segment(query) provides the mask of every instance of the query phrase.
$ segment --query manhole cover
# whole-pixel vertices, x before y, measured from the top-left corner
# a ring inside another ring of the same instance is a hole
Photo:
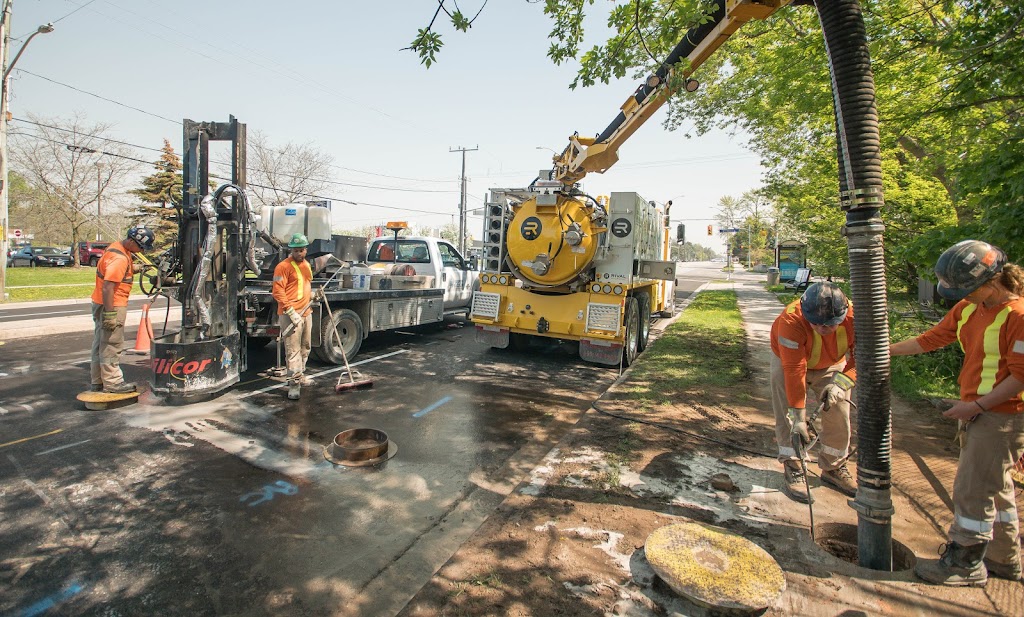
[[[711,527],[689,522],[674,524],[658,529],[649,536],[645,545],[646,556],[653,569],[673,591],[698,604],[711,608],[755,612],[771,606],[785,590],[785,579],[782,569],[768,553],[755,544],[737,535]]]
[[[324,447],[324,455],[327,460],[339,465],[358,467],[375,465],[383,462],[393,457],[397,452],[397,445],[389,439],[387,434],[383,431],[371,428],[357,428],[344,431],[337,434],[330,444]]]

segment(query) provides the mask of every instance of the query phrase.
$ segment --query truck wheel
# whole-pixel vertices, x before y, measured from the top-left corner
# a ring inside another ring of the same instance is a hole
[[[325,310],[321,323],[321,345],[313,349],[319,358],[325,362],[337,365],[344,365],[344,359],[338,343],[339,338],[350,363],[359,350],[363,339],[363,326],[359,317],[356,313],[348,309],[333,309],[333,323],[327,315]]]
[[[89,266],[94,267],[96,267],[98,263],[99,259],[97,256],[91,256],[88,262]]]
[[[641,293],[636,296],[638,302],[639,322],[638,351],[643,351],[647,347],[649,342],[651,321],[650,318],[651,303],[650,296],[646,293]]]
[[[638,354],[638,345],[640,325],[640,319],[638,303],[636,298],[631,297],[627,299],[625,315],[625,339],[623,347],[622,358],[622,362],[624,366],[629,366],[635,361]]]

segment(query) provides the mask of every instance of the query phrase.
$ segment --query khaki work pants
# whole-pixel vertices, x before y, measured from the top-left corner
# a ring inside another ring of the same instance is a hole
[[[118,326],[112,331],[105,330],[102,326],[104,308],[102,304],[92,303],[92,314],[94,322],[94,337],[91,352],[91,384],[109,386],[124,382],[123,373],[119,366],[119,356],[124,343],[124,328],[127,312],[127,307],[116,307]]]
[[[282,332],[289,381],[293,381],[304,374],[306,364],[311,348],[312,313],[310,313],[292,331],[288,336],[283,336],[285,332],[292,323],[288,315],[282,313],[279,317],[279,326]]]
[[[818,464],[822,470],[831,470],[841,466],[836,463],[848,456],[851,436],[850,405],[853,389],[847,393],[847,398],[822,411],[820,415],[822,429],[819,436],[820,450],[818,457]],[[789,407],[785,389],[785,381],[781,360],[772,353],[770,371],[770,384],[776,427],[776,435],[779,452],[778,458],[780,462],[799,460],[792,445],[791,433],[792,425],[787,413]],[[807,392],[816,396],[824,387],[830,383],[834,374],[841,371],[845,364],[837,364],[826,368],[806,371]],[[809,419],[817,405],[808,405],[806,412]]]
[[[954,521],[949,530],[949,539],[961,545],[966,546],[989,541],[986,557],[997,562],[1010,563],[1019,561],[1019,526],[1014,487],[1010,471],[1024,451],[1024,414],[984,412],[968,425],[965,432],[966,439],[960,455],[953,491]]]

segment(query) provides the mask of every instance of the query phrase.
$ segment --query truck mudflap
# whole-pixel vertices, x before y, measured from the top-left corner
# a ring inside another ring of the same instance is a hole
[[[151,366],[153,392],[175,398],[191,398],[212,395],[231,386],[239,381],[239,364],[240,336],[238,332],[208,340],[186,343],[179,342],[180,332],[157,338],[153,341]]]
[[[623,345],[617,342],[606,340],[581,338],[579,342],[579,354],[582,359],[586,361],[609,366],[618,366],[621,360]]]
[[[483,325],[478,324],[475,328],[476,332],[476,342],[488,345],[493,348],[505,349],[509,346],[510,338],[510,332],[508,328],[503,328],[499,326]]]

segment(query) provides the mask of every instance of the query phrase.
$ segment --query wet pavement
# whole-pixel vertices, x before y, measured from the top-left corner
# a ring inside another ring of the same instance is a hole
[[[138,404],[112,411],[82,411],[74,397],[88,380],[88,332],[7,341],[0,348],[0,540],[0,614],[42,614],[56,606],[58,614],[160,615],[392,615],[401,609],[617,377],[616,370],[582,363],[571,344],[538,345],[521,354],[477,345],[470,325],[451,321],[444,328],[428,327],[370,337],[355,360],[374,388],[335,394],[336,367],[310,365],[316,382],[297,403],[286,400],[284,389],[250,369],[232,391],[205,403],[168,407],[145,391]],[[323,448],[339,431],[368,426],[386,431],[399,450],[395,458],[373,468],[339,468],[324,459]],[[128,380],[146,381],[145,357],[126,356],[122,363]],[[250,357],[250,366],[268,367],[275,360],[272,346]]]

